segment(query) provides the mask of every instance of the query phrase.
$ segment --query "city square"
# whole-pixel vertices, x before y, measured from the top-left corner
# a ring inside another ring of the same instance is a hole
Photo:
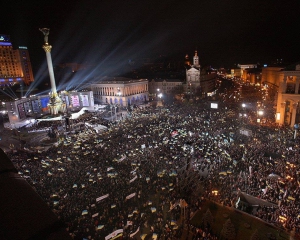
[[[300,90],[300,70],[298,37],[293,33],[298,24],[299,3],[293,1],[282,5],[276,2],[267,1],[254,6],[242,1],[234,3],[189,2],[124,2],[70,1],[41,3],[9,3],[1,16],[0,49],[0,239],[23,240],[63,240],[67,239],[84,240],[218,240],[292,240],[300,239],[300,162],[299,158]]]

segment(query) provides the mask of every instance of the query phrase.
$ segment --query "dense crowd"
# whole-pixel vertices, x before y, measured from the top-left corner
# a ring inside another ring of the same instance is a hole
[[[174,105],[166,106],[159,111],[151,108],[134,110],[129,117],[117,124],[105,122],[110,130],[99,135],[88,128],[76,134],[67,135],[62,143],[43,152],[19,151],[10,152],[9,155],[18,170],[42,197],[61,220],[65,222],[70,235],[75,239],[101,239],[118,229],[122,229],[123,239],[140,239],[145,234],[151,234],[154,239],[179,239],[185,225],[189,226],[189,219],[200,207],[202,199],[211,199],[227,206],[241,208],[238,204],[240,193],[246,193],[272,203],[272,207],[262,205],[262,207],[248,211],[267,222],[282,226],[289,230],[299,231],[299,213],[300,209],[298,169],[298,142],[293,139],[293,131],[281,128],[273,129],[247,126],[253,136],[246,136],[240,132],[241,122],[231,114],[230,109],[210,109],[204,104]],[[217,239],[211,230],[206,228],[192,228],[195,239]],[[182,216],[180,198],[185,200],[186,216]],[[216,189],[219,194],[213,194]]]

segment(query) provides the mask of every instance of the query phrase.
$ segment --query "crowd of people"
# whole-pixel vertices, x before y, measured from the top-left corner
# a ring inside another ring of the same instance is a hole
[[[247,126],[253,136],[247,136],[240,131],[241,123],[229,109],[209,109],[205,102],[200,104],[176,105],[164,106],[159,112],[156,108],[136,109],[125,119],[116,124],[105,122],[109,130],[99,134],[90,129],[86,129],[74,134],[66,135],[64,140],[58,145],[54,146],[43,152],[23,151],[14,151],[7,153],[18,170],[41,196],[62,221],[66,223],[70,235],[75,239],[103,239],[111,233],[122,234],[124,239],[139,239],[149,235],[154,239],[180,239],[185,225],[201,205],[201,199],[210,199],[227,206],[238,208],[239,194],[245,193],[273,203],[274,207],[262,206],[249,212],[267,222],[282,226],[289,230],[299,231],[300,217],[299,213],[300,209],[298,169],[298,140],[293,138],[293,133],[289,128],[264,129],[260,126]],[[217,239],[213,231],[206,228],[193,228],[194,239]],[[182,215],[181,207],[185,208],[185,216]]]

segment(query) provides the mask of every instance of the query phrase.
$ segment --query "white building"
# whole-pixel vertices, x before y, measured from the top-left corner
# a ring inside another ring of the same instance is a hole
[[[186,78],[187,88],[187,92],[196,92],[199,87],[200,89],[200,69],[199,58],[197,52],[196,50],[193,59],[193,64],[189,66],[187,66],[186,71]]]
[[[126,106],[136,104],[142,104],[149,100],[148,85],[148,80],[144,79],[134,80],[126,78],[121,78],[115,77],[117,78],[109,78],[99,79],[99,81],[91,84],[91,89],[94,95],[95,102],[102,104],[113,104],[117,105]]]
[[[215,89],[215,85],[217,76],[217,72],[207,71],[206,72],[205,68],[201,70],[199,62],[199,58],[196,50],[193,59],[193,64],[191,65],[186,66],[186,92],[189,94],[201,93],[203,95],[208,95],[212,93]]]

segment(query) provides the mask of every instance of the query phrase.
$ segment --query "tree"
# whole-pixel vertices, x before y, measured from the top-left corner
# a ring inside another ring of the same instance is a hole
[[[202,224],[203,222],[204,227],[209,227],[210,229],[213,223],[213,217],[211,212],[210,209],[207,209],[207,210],[202,219]]]
[[[233,224],[230,219],[228,219],[223,226],[223,228],[221,232],[221,237],[222,235],[223,239],[228,240],[235,240],[236,238],[235,228]]]

